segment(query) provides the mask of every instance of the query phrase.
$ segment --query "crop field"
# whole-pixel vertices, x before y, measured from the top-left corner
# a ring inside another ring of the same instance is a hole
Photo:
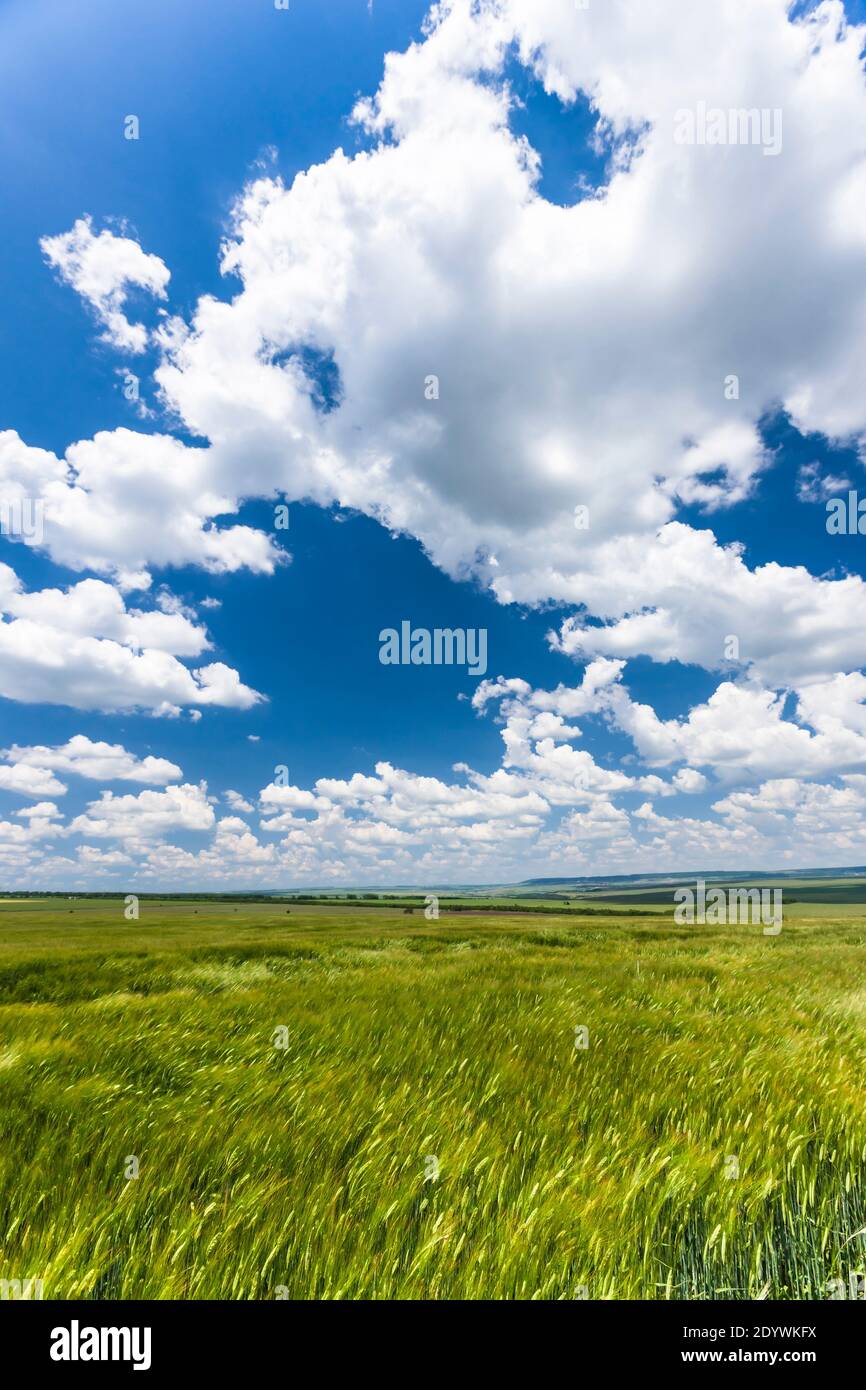
[[[47,1298],[268,1299],[627,1299],[826,1298],[829,1282],[866,1268],[866,926],[861,916],[796,915],[775,938],[754,927],[675,926],[668,915],[594,917],[444,911],[437,922],[398,907],[142,902],[139,921],[124,920],[122,901],[0,902],[0,1280],[40,1279]]]

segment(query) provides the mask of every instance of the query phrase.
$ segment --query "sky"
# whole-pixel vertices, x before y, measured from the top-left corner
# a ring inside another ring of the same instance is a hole
[[[453,0],[433,8],[407,0],[153,0],[145,7],[94,0],[0,0],[0,174],[4,186],[0,302],[0,887],[145,891],[483,883],[542,877],[866,864],[866,516],[858,533],[866,451],[866,8],[857,3],[711,0]],[[406,662],[388,656],[407,624]]]

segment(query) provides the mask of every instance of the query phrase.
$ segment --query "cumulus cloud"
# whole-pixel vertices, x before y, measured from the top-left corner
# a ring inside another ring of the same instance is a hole
[[[27,774],[50,769],[102,781],[124,780],[153,785],[163,785],[182,776],[181,769],[169,760],[148,755],[141,760],[121,745],[92,740],[80,734],[70,738],[65,745],[53,747],[39,745],[29,746],[14,745],[2,751],[2,757],[14,766],[5,769],[0,765],[0,780],[5,772]]]
[[[684,719],[660,720],[651,706],[633,701],[622,687],[612,692],[609,707],[613,721],[632,738],[641,757],[651,766],[663,767],[680,761],[711,768],[722,781],[742,780],[747,775],[763,777],[794,772],[811,777],[866,767],[866,679],[860,673],[804,689],[789,711],[787,697],[757,685],[722,682],[707,702],[695,706]]]
[[[80,845],[76,852],[79,865],[89,874],[94,873],[111,873],[118,868],[124,868],[134,863],[132,857],[119,850],[105,850],[97,846],[87,845]]]
[[[241,682],[238,673],[219,661],[190,670],[177,658],[198,656],[210,646],[206,632],[181,614],[129,609],[116,589],[103,581],[87,579],[66,589],[46,589],[27,592],[10,566],[0,564],[0,695],[13,700],[71,705],[83,709],[114,710],[144,708],[160,714],[177,713],[183,705],[219,705],[246,710],[263,698]]]
[[[775,777],[749,789],[731,789],[703,812],[665,816],[654,807],[656,797],[697,796],[708,787],[705,775],[686,765],[669,780],[654,774],[631,777],[599,767],[588,752],[548,738],[528,739],[518,767],[511,762],[512,744],[505,737],[502,767],[487,777],[461,764],[455,781],[419,775],[381,761],[372,776],[358,771],[346,780],[321,778],[308,788],[270,784],[260,792],[261,819],[257,829],[250,824],[252,804],[234,793],[250,810],[217,818],[205,785],[183,784],[121,796],[106,790],[66,826],[52,803],[40,803],[0,826],[0,857],[37,872],[44,843],[43,873],[65,873],[71,864],[108,874],[133,867],[142,880],[284,883],[394,880],[403,882],[482,881],[507,874],[631,872],[713,865],[745,868],[769,863],[862,861],[866,840],[866,774],[846,773],[830,782],[811,782],[799,776]],[[547,704],[554,692],[521,690],[522,707],[508,708],[503,718],[505,733],[527,703]],[[72,860],[58,860],[49,841],[81,837]],[[178,833],[207,841],[187,848],[172,842]],[[115,842],[118,857],[96,852],[104,841]]]
[[[77,220],[71,230],[56,236],[41,238],[40,246],[46,258],[59,274],[89,305],[104,328],[103,338],[114,347],[135,353],[144,352],[149,334],[143,324],[129,322],[123,310],[130,287],[139,289],[159,299],[165,299],[170,272],[158,256],[145,253],[136,241],[126,236],[119,236],[106,229],[94,235],[91,218],[84,217]]]
[[[0,435],[0,476],[13,494],[46,500],[45,546],[60,563],[114,578],[29,596],[1,570],[0,694],[48,700],[53,689],[82,707],[172,709],[214,703],[248,707],[259,697],[226,665],[184,666],[207,647],[205,631],[181,609],[129,610],[117,590],[147,584],[150,567],[189,563],[216,571],[270,571],[283,558],[264,532],[214,524],[248,497],[300,499],[357,509],[414,538],[449,576],[478,579],[498,601],[574,606],[550,641],[559,652],[589,663],[579,682],[540,692],[519,676],[481,682],[474,704],[502,719],[503,765],[488,777],[460,764],[451,783],[388,764],[302,788],[263,788],[264,844],[238,815],[204,826],[228,861],[325,877],[355,864],[403,874],[518,862],[526,847],[556,863],[659,864],[665,855],[736,858],[809,843],[859,853],[855,816],[866,735],[864,580],[774,563],[751,567],[741,544],[721,545],[712,529],[719,512],[758,495],[770,467],[759,425],[780,404],[797,428],[866,450],[866,406],[859,371],[866,347],[866,196],[864,28],[848,24],[840,0],[794,14],[786,0],[751,0],[746,24],[740,0],[613,0],[583,9],[554,0],[448,0],[434,9],[422,41],[388,57],[380,89],[353,112],[364,147],[352,157],[339,150],[292,181],[258,177],[239,197],[220,264],[241,286],[231,299],[202,298],[187,323],[166,316],[157,334],[161,403],[200,444],[118,430],[72,445],[64,459]],[[564,106],[589,101],[609,161],[605,184],[561,207],[542,196],[540,155],[514,133],[507,71],[514,54]],[[95,233],[86,221],[45,245],[48,257],[93,306],[114,342],[136,351],[147,333],[123,314],[130,285],[164,295],[168,272],[128,239]],[[633,657],[701,665],[723,677],[709,699],[668,719],[630,693],[624,673]],[[781,147],[680,142],[680,116],[709,100],[726,111],[779,111]],[[147,819],[139,798],[107,796],[75,824],[98,838]],[[632,741],[636,760],[611,769],[582,744],[585,725],[599,718]],[[213,848],[146,850],[179,873],[220,866]],[[717,780],[727,793],[705,814],[662,816],[656,800],[702,796]],[[808,466],[790,486],[819,499],[832,482]],[[337,381],[326,401],[314,363]],[[232,792],[228,807],[247,815],[252,803]]]
[[[707,768],[720,782],[796,774],[810,776],[842,773],[866,766],[866,678],[861,673],[839,674],[827,681],[815,681],[792,694],[774,691],[753,680],[722,681],[707,701],[693,706],[685,716],[662,720],[650,705],[633,699],[623,679],[625,661],[597,658],[585,668],[581,682],[572,688],[561,684],[554,691],[536,690],[523,680],[499,680],[480,683],[473,701],[479,712],[498,700],[508,765],[531,768],[538,776],[558,769],[587,767],[583,777],[610,790],[644,789],[653,795],[700,794],[709,783],[701,768]],[[577,715],[598,717],[628,735],[641,759],[649,768],[667,768],[681,764],[671,780],[654,788],[652,775],[634,778],[620,772],[609,774],[587,762],[588,753],[565,746],[581,736],[581,729],[562,720]],[[581,781],[573,774],[568,796]]]
[[[720,663],[720,640],[733,631],[762,679],[782,683],[839,669],[851,607],[864,601],[862,580],[825,581],[779,565],[750,571],[739,554],[675,520],[683,501],[713,512],[753,494],[767,465],[757,425],[781,401],[801,427],[850,442],[866,432],[866,413],[857,370],[866,338],[866,238],[859,231],[866,194],[858,133],[866,117],[861,28],[847,24],[839,0],[792,19],[787,0],[754,0],[747,25],[736,0],[647,0],[639,20],[627,0],[581,9],[553,0],[450,0],[433,11],[424,41],[388,58],[381,87],[353,115],[374,144],[350,159],[341,150],[285,185],[260,177],[241,196],[221,265],[243,285],[231,302],[201,299],[189,326],[170,319],[159,335],[165,361],[156,375],[167,406],[210,446],[194,450],[160,436],[101,435],[70,450],[72,482],[47,461],[57,510],[49,544],[66,563],[120,569],[189,561],[217,568],[272,568],[276,556],[270,539],[241,527],[217,532],[206,519],[236,506],[240,495],[285,496],[357,508],[419,538],[435,562],[456,578],[475,573],[502,600],[574,602],[603,622],[597,630],[578,618],[562,635],[584,652]],[[588,99],[612,158],[604,189],[560,207],[541,196],[539,155],[513,132],[506,67],[514,51],[564,107]],[[784,147],[770,160],[760,145],[682,144],[675,137],[678,118],[710,95],[722,109],[783,111]],[[140,265],[141,249],[81,223],[77,241],[101,262]],[[334,408],[324,410],[309,355],[332,362],[340,380]],[[127,520],[113,529],[92,524],[104,513],[115,518],[121,478]],[[101,295],[126,282],[116,269],[97,279]],[[176,521],[161,529],[146,525],[154,507]],[[577,505],[589,508],[589,530],[573,527]],[[184,492],[175,511],[162,504],[173,486]],[[161,291],[165,278],[152,267],[141,276]],[[712,616],[703,633],[694,617],[704,604]],[[789,626],[767,622],[781,601]],[[435,400],[424,395],[430,375],[440,380]]]
[[[253,805],[235,790],[229,789],[224,794],[224,798],[232,810],[242,813],[252,813],[254,809]]]
[[[417,774],[384,761],[344,779],[320,777],[310,788],[271,782],[258,793],[259,825],[253,827],[254,803],[232,789],[223,794],[233,813],[218,819],[205,786],[188,784],[119,797],[106,790],[67,826],[58,823],[56,807],[42,803],[28,812],[37,828],[27,854],[37,853],[35,841],[55,835],[117,841],[145,878],[202,876],[217,882],[318,882],[390,878],[398,881],[485,880],[507,874],[631,872],[710,864],[722,867],[861,859],[866,842],[866,774],[831,765],[845,753],[852,767],[865,766],[862,734],[852,724],[865,724],[866,678],[843,677],[807,689],[808,709],[755,686],[726,683],[685,718],[661,721],[649,707],[630,699],[620,662],[598,658],[575,685],[538,690],[522,679],[499,677],[480,684],[475,701],[478,712],[495,715],[503,736],[502,765],[489,776],[457,763],[453,780]],[[582,743],[584,730],[567,721],[579,714],[588,734],[599,721],[613,723],[633,740],[640,762],[661,772],[605,768]],[[139,777],[146,770],[121,749],[78,743],[78,759],[60,750],[53,764],[66,770],[122,768]],[[700,811],[664,815],[654,805],[660,799],[701,798],[716,785],[728,790]],[[208,843],[190,849],[171,843],[177,831],[208,837]],[[7,826],[5,844],[28,844],[22,827]],[[45,765],[55,750],[23,750]],[[822,772],[833,780],[809,781]],[[748,776],[758,785],[736,785]]]
[[[215,818],[205,784],[181,784],[159,791],[146,790],[136,795],[130,794],[118,795],[104,790],[99,799],[90,803],[85,813],[75,818],[70,827],[72,831],[94,838],[114,838],[134,843],[162,837],[170,831],[207,831],[215,824]]]
[[[825,581],[779,565],[750,571],[739,552],[674,519],[682,501],[714,511],[751,495],[768,465],[757,430],[763,413],[782,400],[803,427],[846,438],[866,430],[866,411],[853,365],[866,345],[866,241],[839,220],[839,198],[852,216],[865,200],[857,132],[866,114],[858,28],[847,26],[837,0],[792,23],[785,0],[757,0],[748,25],[733,2],[649,0],[639,21],[625,0],[584,11],[553,1],[456,2],[438,7],[424,42],[388,59],[380,92],[357,108],[356,119],[380,144],[350,160],[341,151],[284,187],[278,180],[257,180],[241,200],[222,266],[240,277],[244,289],[229,303],[200,303],[190,331],[171,343],[158,377],[168,400],[192,428],[212,439],[218,471],[254,456],[259,488],[356,507],[420,538],[431,557],[455,578],[474,572],[504,601],[560,600],[582,605],[605,626],[575,620],[562,636],[586,652],[721,664],[732,631],[763,678],[785,682],[864,660],[863,643],[846,653],[851,610],[865,598],[862,580]],[[560,208],[539,195],[537,156],[509,127],[510,95],[501,77],[512,44],[564,104],[590,97],[602,132],[620,152],[602,194]],[[710,93],[725,108],[781,108],[785,116],[784,150],[771,160],[757,147],[686,146],[674,140],[676,116]],[[322,413],[296,351],[299,342],[331,354],[340,372],[340,408]],[[589,507],[589,530],[573,527],[575,505]],[[429,374],[439,376],[438,398],[424,399]]]
[[[62,833],[62,826],[57,808],[53,803],[41,803],[17,814],[16,821],[0,820],[0,862],[8,866],[7,872],[19,876],[27,871],[31,864],[41,866],[45,860],[44,845]]]
[[[781,858],[792,859],[801,864],[835,862],[843,855],[845,862],[862,862],[866,848],[866,778],[859,774],[842,777],[842,785],[808,782],[798,778],[773,779],[751,790],[732,793],[714,804],[715,811],[743,834],[754,837],[765,845],[776,845]]]
[[[245,568],[257,573],[270,573],[289,558],[266,533],[245,525],[217,526],[212,518],[237,511],[244,486],[243,477],[217,479],[210,450],[188,446],[171,436],[117,429],[71,445],[62,461],[47,450],[30,448],[13,430],[0,431],[0,485],[9,504],[26,497],[42,505],[42,527],[19,539],[44,548],[55,561],[76,570],[88,569],[113,576],[123,588],[144,588],[150,584],[149,567],[195,565],[214,573],[230,573]]]
[[[866,663],[866,629],[857,617],[866,603],[866,583],[856,575],[837,580],[816,579],[804,568],[770,563],[750,571],[738,545],[719,547],[710,531],[697,531],[676,522],[664,527],[650,548],[628,538],[601,548],[611,567],[584,576],[584,601],[592,614],[608,621],[598,626],[579,616],[567,618],[550,643],[564,653],[586,658],[602,654],[613,659],[648,655],[661,662],[677,660],[714,669],[747,666],[754,676],[773,686],[797,686]],[[627,616],[617,617],[623,606],[618,595],[625,575],[629,586]],[[729,659],[728,650],[738,651],[736,660]]]
[[[0,766],[0,789],[31,797],[55,796],[64,794],[67,790],[66,785],[57,778],[44,766]]]

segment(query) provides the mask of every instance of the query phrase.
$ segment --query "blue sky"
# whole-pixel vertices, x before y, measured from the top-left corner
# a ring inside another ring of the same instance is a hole
[[[333,882],[481,882],[537,875],[866,862],[860,822],[866,797],[862,537],[827,534],[825,500],[861,486],[864,409],[853,361],[866,326],[860,136],[850,128],[864,93],[860,38],[833,2],[794,23],[779,0],[760,0],[750,27],[721,7],[671,6],[665,57],[648,55],[615,3],[605,15],[455,4],[422,32],[426,7],[406,0],[293,0],[288,12],[248,0],[156,1],[138,12],[91,0],[75,8],[35,1],[0,4],[0,169],[4,184],[4,255],[0,260],[0,422],[5,499],[47,490],[44,544],[0,536],[8,595],[0,667],[6,775],[0,769],[0,847],[7,886],[274,887]],[[782,110],[786,140],[777,159],[759,148],[676,149],[665,123],[695,103]],[[406,619],[419,629],[485,629],[489,661],[483,679],[456,665],[383,666],[378,634]],[[591,529],[575,528],[573,507],[587,502]],[[140,380],[140,403],[123,396],[129,371]],[[289,529],[273,530],[279,501],[289,504]],[[123,138],[128,115],[139,118],[140,139]]]

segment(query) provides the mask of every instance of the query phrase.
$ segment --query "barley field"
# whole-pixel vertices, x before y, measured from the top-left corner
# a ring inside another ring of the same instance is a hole
[[[627,1299],[826,1298],[828,1283],[866,1266],[866,927],[860,919],[796,916],[776,938],[751,927],[675,927],[669,918],[444,913],[436,922],[398,908],[142,903],[139,921],[125,921],[121,901],[0,904],[0,1279],[42,1279],[45,1298],[252,1299]]]

